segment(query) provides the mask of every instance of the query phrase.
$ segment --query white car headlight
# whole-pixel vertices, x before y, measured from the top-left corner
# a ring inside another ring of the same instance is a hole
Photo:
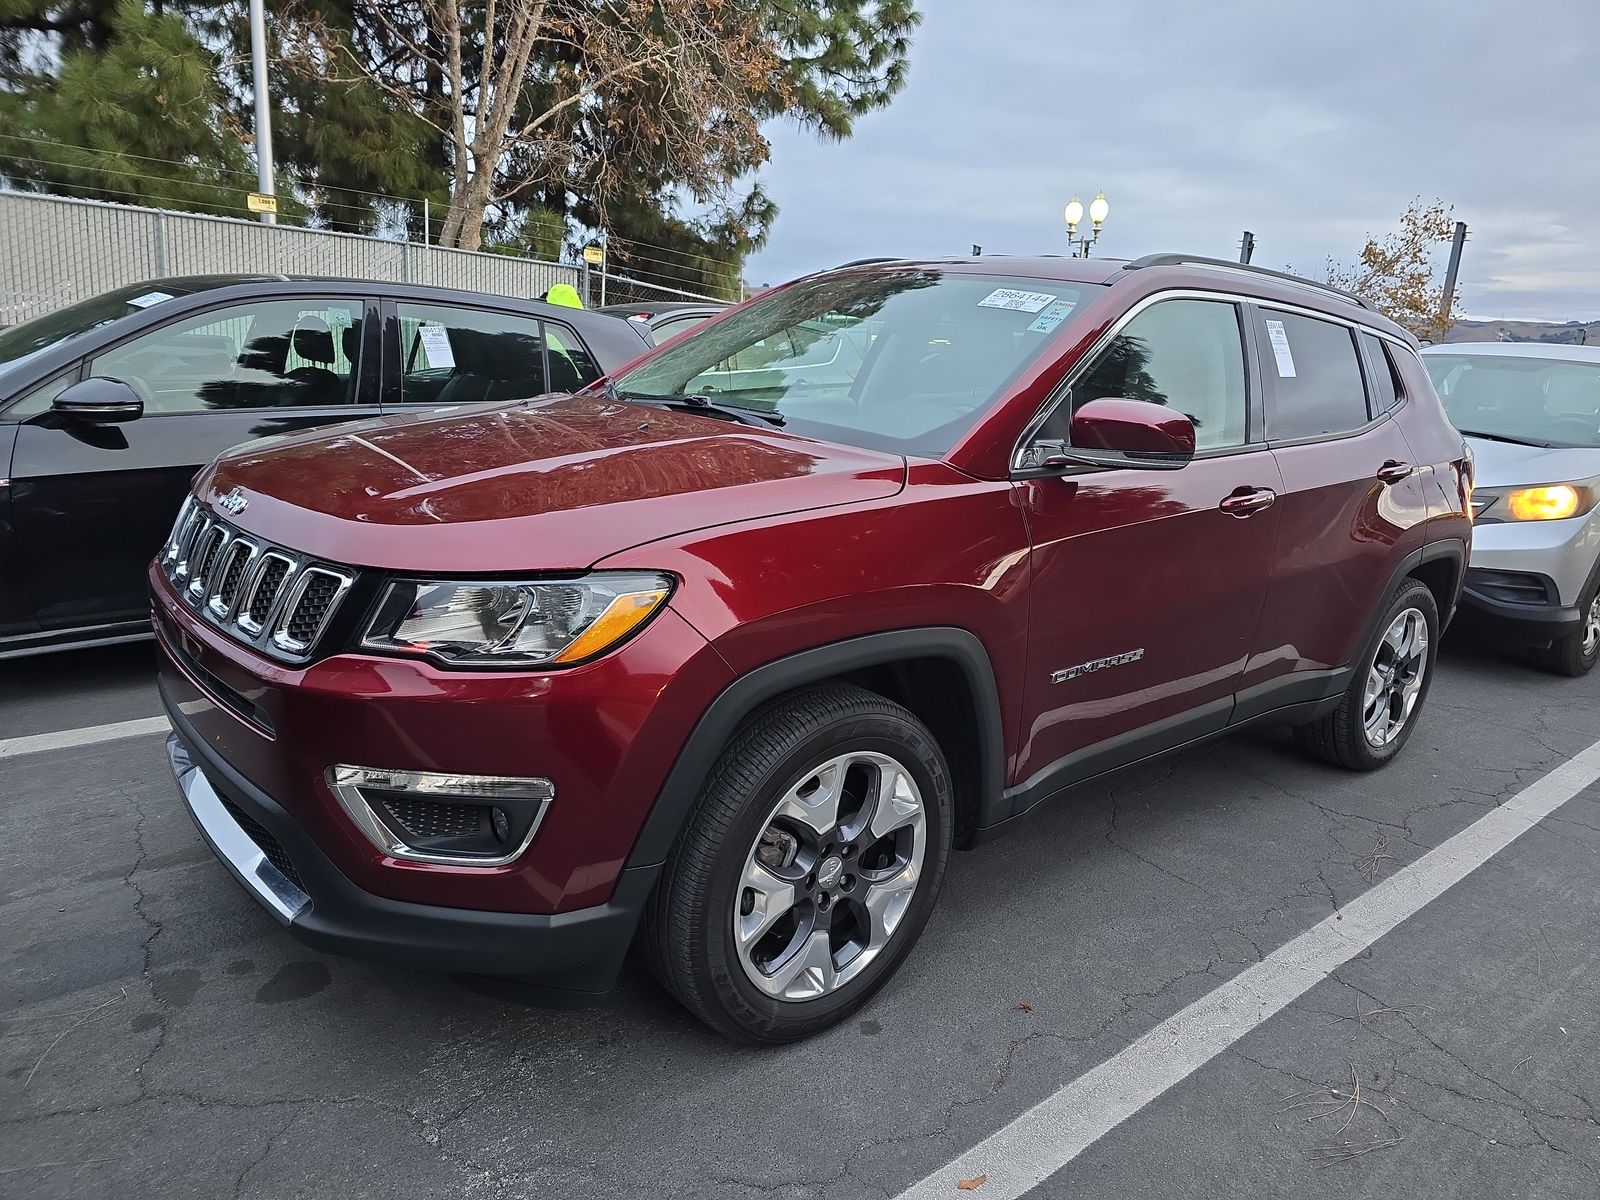
[[[664,605],[672,589],[672,577],[654,572],[595,572],[575,579],[558,581],[398,580],[390,583],[362,640],[365,648],[426,656],[448,665],[504,667],[570,666],[602,654],[642,626]]]

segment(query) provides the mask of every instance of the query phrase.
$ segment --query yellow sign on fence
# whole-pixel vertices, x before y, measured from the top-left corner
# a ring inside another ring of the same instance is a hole
[[[583,258],[585,262],[592,264],[599,264],[603,262],[605,257],[603,247],[596,245],[589,245],[584,247],[583,252]]]
[[[259,213],[263,212],[277,214],[277,196],[258,193],[250,193],[247,197],[247,206],[250,211]]]

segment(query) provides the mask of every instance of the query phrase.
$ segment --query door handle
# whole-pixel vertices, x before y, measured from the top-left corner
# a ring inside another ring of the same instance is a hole
[[[1411,476],[1414,472],[1413,466],[1408,463],[1392,459],[1385,462],[1376,473],[1376,478],[1385,483],[1397,483]]]
[[[1276,501],[1276,492],[1267,488],[1240,487],[1219,502],[1218,507],[1230,516],[1241,518],[1250,516],[1271,506]]]

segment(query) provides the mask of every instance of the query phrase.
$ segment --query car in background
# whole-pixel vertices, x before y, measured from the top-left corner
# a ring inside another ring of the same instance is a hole
[[[1532,343],[1456,343],[1425,347],[1422,356],[1451,420],[1466,437],[1477,459],[1473,502],[1476,530],[1463,601],[1466,623],[1528,647],[1539,664],[1564,675],[1586,675],[1600,659],[1600,390],[1600,348]]]
[[[690,301],[609,305],[598,310],[602,313],[627,320],[647,329],[653,344],[662,343],[681,333],[721,314],[729,305],[713,301]]]
[[[215,276],[164,279],[117,289],[0,332],[0,658],[149,636],[149,607],[143,576],[197,470],[226,448],[251,440],[354,419],[575,390],[649,350],[649,340],[630,322],[532,301],[401,284],[280,276]]]

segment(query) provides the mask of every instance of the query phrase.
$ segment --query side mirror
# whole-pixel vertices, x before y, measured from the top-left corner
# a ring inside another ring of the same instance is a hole
[[[122,423],[138,419],[143,415],[144,406],[139,394],[128,384],[116,378],[102,377],[82,380],[69,386],[55,397],[51,411],[60,416],[80,422],[92,424]]]
[[[1042,454],[1041,466],[1058,467],[1072,464],[1164,470],[1180,469],[1193,459],[1196,443],[1193,423],[1187,416],[1168,407],[1146,401],[1124,398],[1101,398],[1084,403],[1071,418],[1068,444],[1039,445],[1035,456]]]

